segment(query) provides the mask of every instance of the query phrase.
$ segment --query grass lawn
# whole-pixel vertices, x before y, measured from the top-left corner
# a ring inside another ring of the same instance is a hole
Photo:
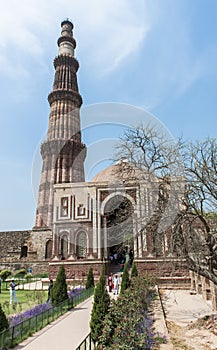
[[[2,290],[0,294],[0,303],[6,315],[14,314],[22,312],[34,306],[34,305],[46,302],[47,298],[47,291],[40,291],[16,290],[17,301],[18,301],[17,305],[15,304],[11,305],[9,304],[10,300],[10,294],[9,290]]]

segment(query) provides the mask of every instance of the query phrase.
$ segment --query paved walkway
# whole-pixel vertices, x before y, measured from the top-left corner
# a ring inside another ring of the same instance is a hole
[[[58,350],[62,349],[67,350],[75,350],[88,334],[90,317],[93,301],[93,296],[62,316],[58,319],[18,345],[14,350]],[[162,293],[163,304],[166,312],[167,320],[171,320],[182,327],[202,316],[214,313],[210,305],[204,301],[200,295],[190,295],[190,291],[178,290],[163,290]],[[156,330],[168,337],[167,329],[164,320],[164,318],[159,299],[157,299],[154,308],[154,312],[155,326]],[[173,347],[170,342],[161,345],[160,349],[171,350]],[[118,298],[111,293],[111,297]]]
[[[187,325],[191,322],[195,321],[200,318],[206,315],[210,315],[215,313],[211,306],[211,302],[205,301],[202,297],[202,295],[191,295],[189,290],[162,290],[162,299],[164,307],[166,312],[166,316],[167,320],[172,321],[181,326]]]
[[[91,310],[92,308],[93,298],[91,297],[58,319],[18,345],[14,350],[22,350],[62,350],[60,349],[69,350],[75,350],[89,333],[89,325]]]
[[[162,350],[181,349],[202,350],[217,350],[217,336],[205,327],[199,327],[197,323],[193,323],[198,319],[207,315],[216,314],[212,309],[210,302],[204,301],[201,295],[191,295],[189,290],[161,290],[162,294],[162,300],[166,314],[167,325],[169,332],[169,344],[166,344]]]

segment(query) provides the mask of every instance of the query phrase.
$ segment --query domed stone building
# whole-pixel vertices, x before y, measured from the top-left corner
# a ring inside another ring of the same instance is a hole
[[[49,263],[50,277],[55,278],[60,265],[64,263],[67,279],[81,279],[87,276],[89,268],[93,268],[95,276],[99,275],[102,263],[109,265],[109,256],[117,252],[132,253],[139,269],[152,271],[160,276],[183,276],[183,266],[182,259],[178,259],[174,252],[171,222],[167,223],[158,205],[159,199],[164,191],[173,188],[174,198],[178,196],[179,186],[177,179],[170,179],[170,183],[162,187],[162,181],[144,172],[123,160],[103,170],[89,182],[85,182],[84,165],[87,150],[82,141],[80,122],[80,109],[82,102],[77,81],[77,73],[79,64],[74,55],[76,44],[73,34],[73,24],[67,19],[61,23],[62,32],[57,42],[59,48],[57,56],[54,60],[55,76],[52,90],[48,97],[50,111],[47,135],[46,139],[41,146],[41,153],[43,161],[35,225],[33,230],[10,233],[0,233],[2,248],[10,245],[10,249],[6,251],[3,248],[0,258],[6,268],[8,263],[16,269],[23,267],[33,267],[33,272],[46,271]],[[179,202],[172,201],[166,211],[178,210]],[[157,220],[160,225],[155,226]]]

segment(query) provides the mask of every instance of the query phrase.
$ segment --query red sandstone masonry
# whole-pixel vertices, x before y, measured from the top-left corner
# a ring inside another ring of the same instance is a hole
[[[62,264],[64,264],[64,266],[66,274],[66,278],[69,279],[79,280],[86,279],[90,268],[94,269],[93,270],[93,274],[95,279],[98,280],[100,275],[102,265],[102,261],[72,261],[74,262],[66,261],[60,261],[56,262],[50,262],[49,267],[49,276],[51,279],[55,279],[57,275],[59,269]]]

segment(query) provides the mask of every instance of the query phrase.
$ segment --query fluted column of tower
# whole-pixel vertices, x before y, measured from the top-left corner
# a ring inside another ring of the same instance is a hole
[[[43,160],[43,165],[39,190],[38,199],[35,228],[46,227],[51,228],[53,219],[53,186],[55,183],[80,182],[84,182],[84,162],[86,154],[86,147],[81,141],[80,118],[80,108],[82,103],[82,99],[78,89],[77,78],[77,73],[79,66],[78,62],[74,56],[74,51],[77,43],[73,37],[73,24],[68,20],[61,22],[62,31],[57,43],[59,47],[58,56],[54,59],[55,75],[52,92],[48,96],[50,107],[49,123],[46,141],[41,146],[41,153]]]

